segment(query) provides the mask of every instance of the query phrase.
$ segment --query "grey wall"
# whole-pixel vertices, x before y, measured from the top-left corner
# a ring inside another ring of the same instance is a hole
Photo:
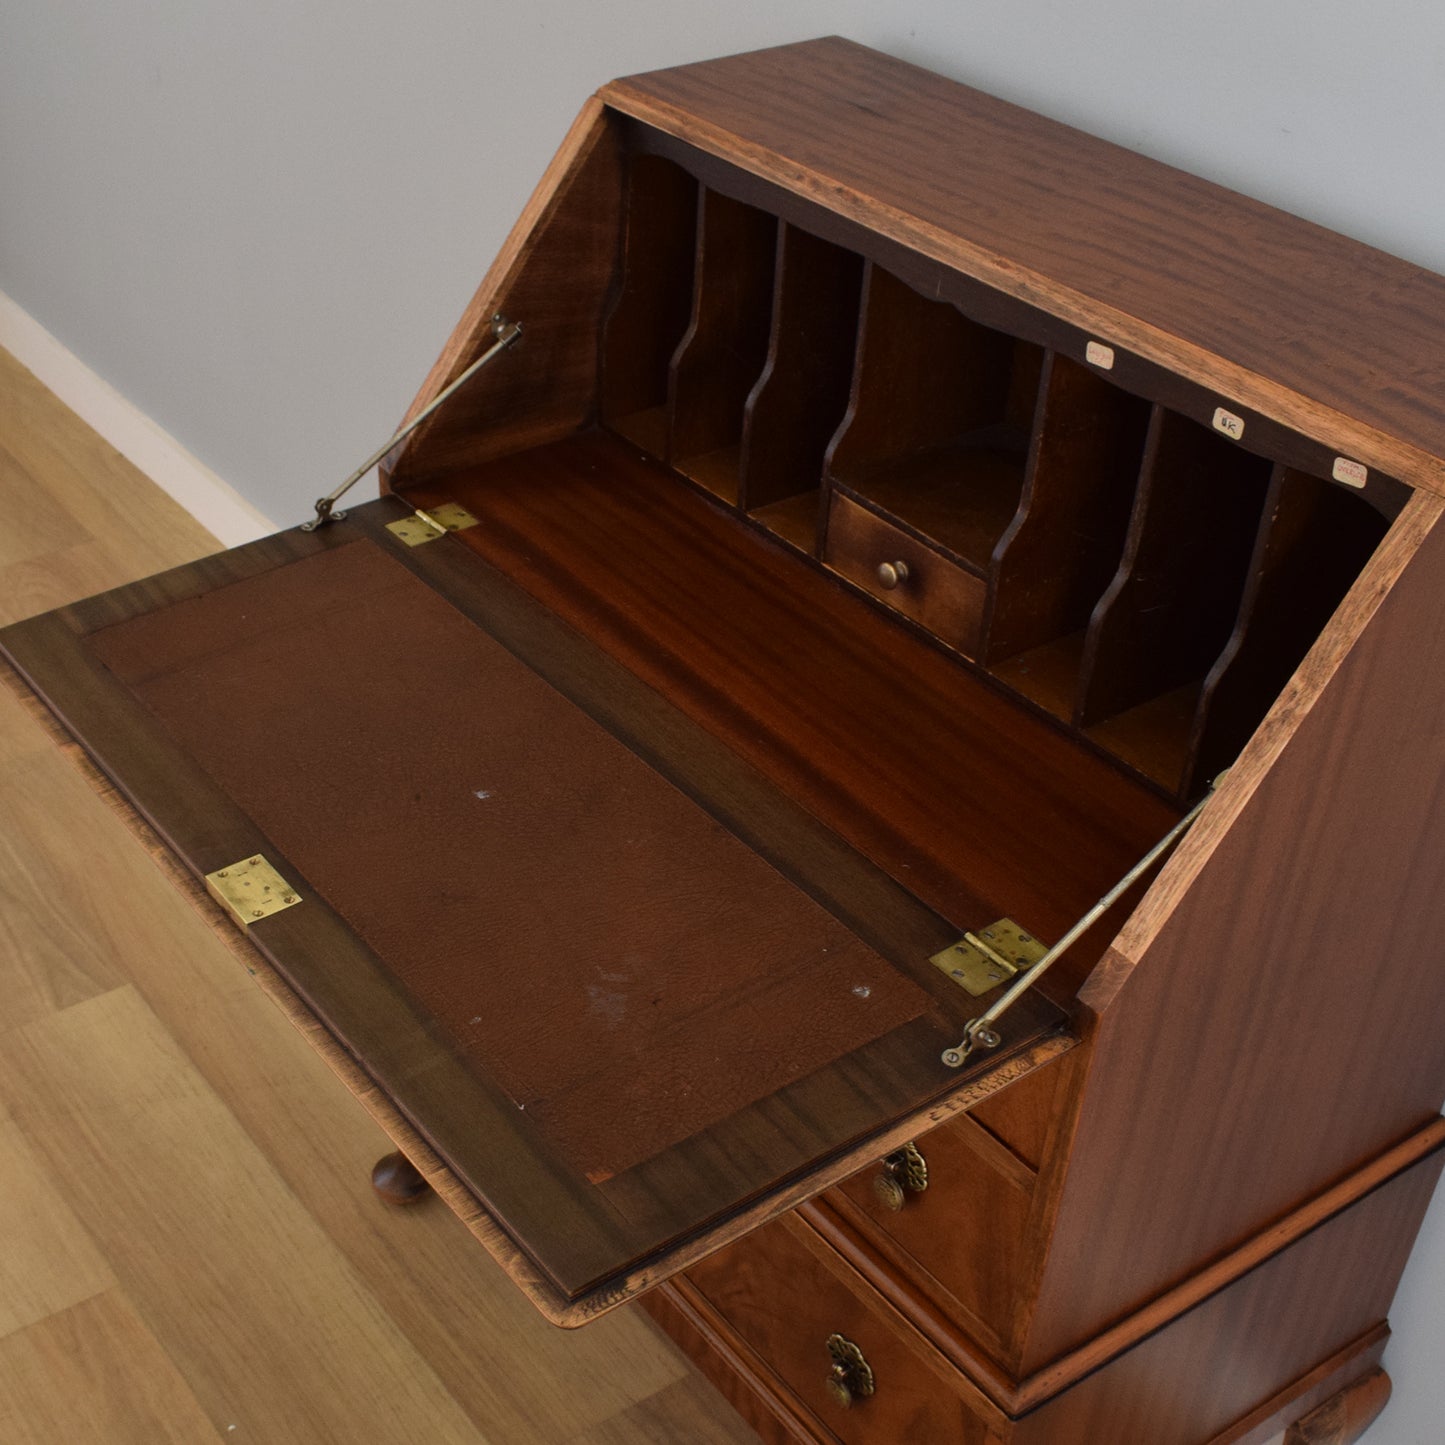
[[[189,0],[8,0],[0,9],[0,287],[111,383],[279,523],[302,516],[310,498],[350,470],[400,415],[585,94],[614,75],[836,30],[1311,216],[1438,269],[1445,269],[1444,107],[1445,12],[1420,4],[1377,9],[1366,27],[1342,0],[1283,0],[1168,7],[1143,1],[907,0],[895,3],[733,0],[705,7],[631,0],[506,5],[406,0]]]
[[[1366,8],[1336,0],[1235,0],[1167,6],[1142,0],[898,0],[890,7],[853,0],[735,0],[703,7],[647,0],[544,0],[512,5],[406,0],[190,0],[7,0],[0,8],[0,288],[278,523],[300,519],[312,498],[351,469],[400,416],[585,94],[610,76],[827,32],[841,32],[1269,200],[1439,270],[1445,270],[1445,9],[1415,2]],[[1438,1209],[1396,1317],[1400,1399],[1371,1445],[1434,1445],[1445,1404],[1439,1364],[1445,1292],[1445,1224]]]

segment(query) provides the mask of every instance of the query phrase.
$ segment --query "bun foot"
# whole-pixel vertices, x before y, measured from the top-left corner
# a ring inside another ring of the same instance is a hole
[[[415,1203],[430,1192],[430,1186],[418,1170],[399,1150],[383,1156],[373,1167],[371,1177],[373,1188],[381,1199],[390,1205],[403,1205]]]
[[[1353,1445],[1385,1408],[1391,1393],[1391,1382],[1384,1370],[1376,1370],[1330,1398],[1291,1427],[1282,1445]]]

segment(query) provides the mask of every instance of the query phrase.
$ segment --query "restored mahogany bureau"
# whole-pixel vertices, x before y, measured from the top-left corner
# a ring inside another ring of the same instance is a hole
[[[638,1296],[768,1440],[1009,1445],[1252,1445],[1355,1440],[1385,1402],[1386,1312],[1441,1165],[1445,1079],[1445,279],[853,44],[830,39],[617,81],[586,106],[417,399],[416,415],[482,354],[492,358],[387,457],[383,499],[6,630],[5,657],[190,877],[229,899],[250,966],[399,1142],[377,1184],[399,1198],[430,1182],[550,1319],[571,1326]],[[1197,823],[996,1021],[975,1023],[1203,797]]]

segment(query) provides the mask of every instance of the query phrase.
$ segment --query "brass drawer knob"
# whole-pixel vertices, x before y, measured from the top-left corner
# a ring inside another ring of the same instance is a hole
[[[829,1393],[836,1403],[845,1408],[851,1406],[855,1399],[866,1398],[875,1394],[875,1381],[873,1372],[858,1346],[837,1333],[828,1336],[826,1346],[832,1365],[826,1383]]]
[[[876,574],[879,585],[885,590],[893,590],[909,579],[910,571],[907,562],[899,561],[885,561],[878,566]]]
[[[885,1157],[874,1180],[874,1193],[885,1208],[896,1212],[902,1209],[909,1195],[923,1192],[928,1186],[928,1166],[921,1153],[913,1143],[909,1143]]]

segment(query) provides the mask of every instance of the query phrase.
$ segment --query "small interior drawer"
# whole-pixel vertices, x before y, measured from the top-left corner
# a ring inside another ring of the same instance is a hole
[[[996,1343],[1007,1334],[1020,1280],[1027,1276],[1028,1232],[1036,1179],[1033,1169],[965,1114],[923,1135],[914,1145],[915,1158],[904,1161],[902,1151],[852,1176],[825,1196],[836,1211],[864,1237],[902,1251],[935,1280]],[[918,1160],[926,1170],[926,1187],[918,1191]]]
[[[831,569],[921,625],[969,657],[976,654],[987,593],[987,584],[907,531],[836,490],[830,500],[824,560]]]
[[[687,1276],[725,1320],[772,1368],[838,1439],[853,1445],[891,1445],[901,1441],[947,1441],[962,1445],[986,1445],[986,1426],[924,1361],[921,1342],[911,1342],[887,1322],[861,1283],[850,1289],[803,1239],[804,1227],[788,1216],[762,1228],[694,1267]],[[856,1395],[846,1408],[830,1394],[829,1377],[833,1362],[827,1343],[836,1334],[858,1347],[873,1374],[874,1394]]]

